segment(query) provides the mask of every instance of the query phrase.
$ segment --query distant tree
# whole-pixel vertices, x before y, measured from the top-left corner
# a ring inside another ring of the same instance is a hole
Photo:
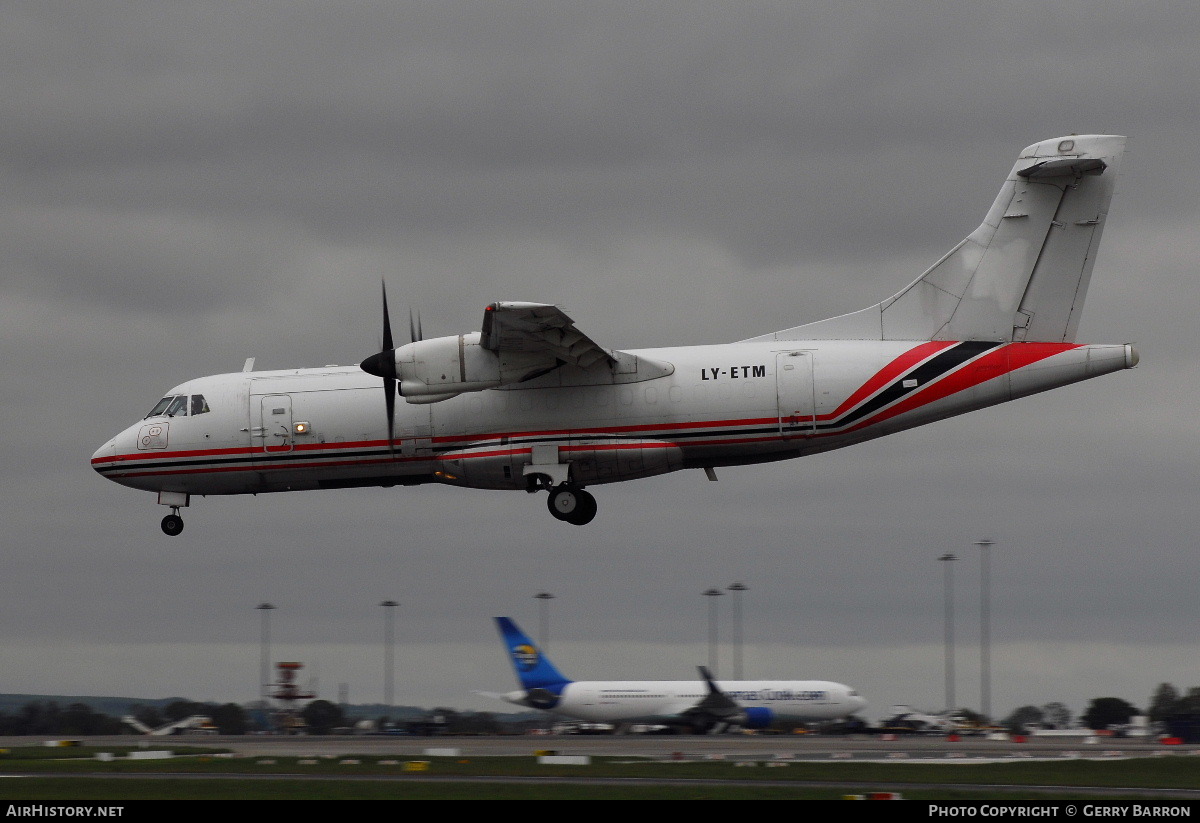
[[[218,728],[219,733],[225,735],[245,735],[249,725],[246,713],[241,706],[233,703],[228,703],[223,705],[210,705],[208,714]]]
[[[1172,708],[1171,714],[1177,715],[1184,714],[1200,714],[1200,688],[1192,687],[1187,692],[1177,699]]]
[[[1027,705],[1014,710],[1001,724],[1014,734],[1022,734],[1026,732],[1028,726],[1042,723],[1044,715],[1043,710],[1031,705]]]
[[[1068,707],[1064,704],[1060,702],[1051,702],[1046,704],[1042,707],[1043,717],[1043,723],[1049,728],[1061,729],[1069,727],[1071,720],[1071,713]]]
[[[1161,722],[1167,717],[1177,712],[1181,697],[1179,692],[1172,684],[1163,682],[1159,685],[1153,694],[1147,714],[1151,722]]]
[[[21,707],[18,717],[18,725],[22,730],[16,733],[27,735],[50,734],[58,734],[61,727],[61,711],[56,701],[48,701],[44,703],[34,701]]]
[[[120,733],[120,722],[116,719],[94,711],[89,705],[81,703],[75,703],[69,705],[60,717],[60,727],[57,733],[72,736],[77,735],[82,736]]]
[[[458,715],[449,731],[456,734],[495,734],[499,732],[499,725],[493,713],[489,712],[465,712]]]
[[[1088,729],[1103,730],[1115,725],[1128,723],[1132,716],[1139,713],[1135,706],[1120,698],[1112,697],[1094,698],[1085,712],[1080,719]]]
[[[327,700],[315,700],[304,707],[300,714],[307,724],[311,733],[319,735],[329,734],[334,728],[347,725],[345,716],[341,708]]]
[[[171,722],[182,720],[195,715],[208,715],[213,705],[184,700],[176,700],[167,705],[163,711],[166,718]]]

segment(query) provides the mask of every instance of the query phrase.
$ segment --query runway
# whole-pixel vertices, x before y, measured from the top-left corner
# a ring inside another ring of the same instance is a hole
[[[1032,739],[1021,743],[969,737],[953,743],[941,737],[904,736],[891,741],[874,736],[761,736],[757,735],[685,736],[453,736],[423,737],[399,736],[236,736],[180,735],[165,737],[121,736],[80,738],[80,744],[92,747],[144,745],[150,748],[186,745],[223,748],[244,756],[298,756],[331,757],[356,755],[418,757],[441,751],[464,757],[531,755],[544,750],[566,755],[646,757],[660,759],[790,760],[801,761],[880,761],[915,760],[954,763],[1020,759],[1104,759],[1174,755],[1200,755],[1200,745],[1165,745],[1152,740],[1100,738],[1092,744],[1079,739]],[[0,747],[40,745],[41,737],[3,737]]]

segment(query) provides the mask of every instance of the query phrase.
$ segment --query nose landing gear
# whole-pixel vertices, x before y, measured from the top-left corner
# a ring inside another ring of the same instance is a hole
[[[598,506],[594,496],[582,489],[562,484],[549,490],[547,505],[551,515],[560,520],[576,525],[584,525],[592,521],[596,515]]]
[[[164,517],[161,522],[161,528],[164,533],[169,536],[175,536],[181,533],[184,527],[184,523],[178,512],[178,507],[172,507],[173,513]]]

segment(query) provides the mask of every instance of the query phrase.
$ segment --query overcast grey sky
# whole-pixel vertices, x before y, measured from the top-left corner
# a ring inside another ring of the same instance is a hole
[[[942,703],[942,552],[958,552],[959,702],[978,707],[978,538],[993,538],[995,711],[1058,700],[1081,712],[1090,697],[1116,695],[1143,706],[1159,681],[1200,686],[1196,662],[1197,305],[1199,7],[1192,3],[486,2],[38,2],[0,7],[0,295],[4,560],[0,584],[0,692],[94,693],[241,701],[256,696],[260,601],[272,601],[276,659],[303,660],[330,699],[344,682],[354,703],[382,700],[382,599],[397,599],[398,702],[503,709],[470,689],[508,690],[514,681],[489,617],[506,613],[535,629],[537,591],[552,591],[553,658],[572,677],[686,679],[706,657],[705,588],[744,581],[749,676],[840,679],[862,690],[874,716],[898,701],[934,710]],[[1080,331],[1082,342],[1137,343],[1140,368],[837,452],[782,464],[722,470],[715,485],[695,471],[596,489],[601,514],[585,529],[549,519],[540,496],[440,488],[350,490],[194,501],[181,537],[163,537],[153,496],[104,481],[87,464],[92,451],[183,379],[237,369],[252,355],[261,369],[357,362],[378,348],[380,279],[387,279],[395,313],[419,308],[427,336],[477,330],[485,304],[500,299],[558,303],[600,344],[620,348],[732,341],[855,309],[892,294],[978,225],[1021,147],[1066,133],[1127,133],[1131,140]]]

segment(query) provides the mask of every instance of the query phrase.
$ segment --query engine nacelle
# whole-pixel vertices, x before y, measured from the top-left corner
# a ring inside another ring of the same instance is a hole
[[[755,729],[767,728],[774,719],[774,714],[770,709],[762,707],[746,707],[744,710],[744,720],[740,723],[744,728]]]
[[[552,354],[541,352],[492,351],[482,347],[480,332],[413,342],[396,349],[396,370],[400,385],[400,394],[413,403],[437,402],[464,392],[474,392],[531,379],[556,367],[559,363]]]

